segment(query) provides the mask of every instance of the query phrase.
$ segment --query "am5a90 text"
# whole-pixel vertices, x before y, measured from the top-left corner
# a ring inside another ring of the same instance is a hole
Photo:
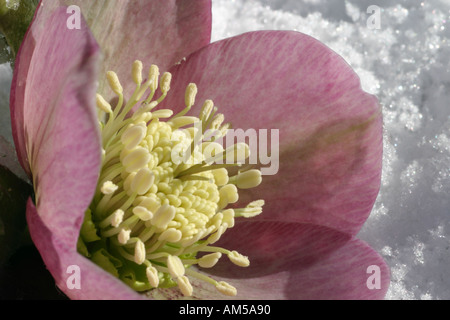
[[[267,315],[271,313],[270,305],[253,305],[242,304],[233,305],[235,304],[231,305],[225,305],[222,311],[222,314],[227,315],[263,315],[261,314]]]

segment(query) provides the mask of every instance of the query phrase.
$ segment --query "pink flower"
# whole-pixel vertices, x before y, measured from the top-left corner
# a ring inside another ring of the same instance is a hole
[[[125,97],[130,97],[136,84],[131,80],[130,69],[135,60],[156,64],[173,75],[170,92],[161,105],[178,113],[184,108],[185,90],[188,83],[196,83],[198,90],[196,101],[212,99],[235,128],[279,129],[279,173],[265,176],[258,187],[239,191],[238,207],[257,199],[265,199],[263,213],[251,219],[237,218],[235,226],[226,231],[217,246],[239,251],[249,257],[251,264],[246,268],[239,268],[222,259],[214,268],[200,270],[218,281],[226,281],[236,287],[240,299],[383,299],[389,284],[389,270],[383,259],[365,243],[355,237],[370,213],[380,186],[382,143],[382,117],[376,98],[362,91],[358,77],[341,57],[313,38],[297,32],[277,31],[252,32],[210,44],[211,1],[187,0],[154,1],[142,0],[129,5],[124,1],[80,5],[88,23],[81,19],[80,28],[69,29],[66,22],[72,13],[56,2],[40,4],[17,57],[11,92],[11,108],[14,139],[21,164],[32,179],[36,198],[28,201],[27,219],[31,235],[58,287],[72,299],[136,299],[145,297],[77,252],[77,243],[83,219],[97,189],[102,160],[102,143],[95,104],[96,90],[108,101],[117,101],[106,85],[104,73],[108,70],[117,71]],[[213,286],[191,278],[195,297],[222,298]],[[68,286],[70,265],[80,269],[81,285],[79,289]],[[151,290],[151,295],[173,297],[180,295],[177,288]],[[189,113],[199,114],[201,105],[195,104]]]

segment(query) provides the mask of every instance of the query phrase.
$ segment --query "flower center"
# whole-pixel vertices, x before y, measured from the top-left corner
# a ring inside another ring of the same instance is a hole
[[[151,65],[147,80],[142,79],[142,62],[135,61],[132,68],[132,78],[137,87],[125,105],[122,87],[116,74],[110,70],[106,75],[111,88],[119,98],[114,109],[101,95],[97,95],[103,152],[102,167],[95,196],[87,212],[81,230],[77,250],[139,292],[154,288],[178,286],[184,296],[192,296],[193,290],[189,276],[213,284],[224,295],[236,295],[236,289],[228,283],[214,280],[190,267],[196,265],[202,268],[212,268],[223,255],[227,255],[231,262],[242,267],[249,266],[249,259],[236,251],[213,246],[228,228],[233,228],[235,218],[256,216],[262,212],[263,200],[253,201],[244,208],[226,208],[239,200],[238,189],[254,188],[261,183],[261,172],[256,169],[239,170],[237,174],[229,176],[228,168],[242,166],[249,154],[248,144],[240,143],[224,148],[217,142],[230,128],[211,100],[205,101],[198,117],[185,116],[194,104],[197,88],[195,84],[189,84],[186,89],[184,110],[173,116],[173,110],[163,109],[154,110],[168,94],[172,75],[166,72],[160,77],[158,66]],[[159,98],[153,99],[159,85],[161,94]],[[140,106],[132,114],[135,105]]]

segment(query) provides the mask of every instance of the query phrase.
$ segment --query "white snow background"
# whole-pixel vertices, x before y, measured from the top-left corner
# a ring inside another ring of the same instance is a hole
[[[213,0],[213,41],[256,30],[295,30],[313,36],[327,45],[343,57],[354,69],[360,77],[364,89],[378,97],[384,112],[384,160],[381,190],[371,215],[358,236],[367,242],[385,258],[391,269],[391,284],[386,299],[450,299],[450,113],[450,0],[346,0]],[[0,68],[0,133],[11,141],[8,111],[8,96],[12,72],[9,65],[3,64]],[[374,11],[366,11],[373,4],[380,9],[380,27],[374,30],[368,22]]]

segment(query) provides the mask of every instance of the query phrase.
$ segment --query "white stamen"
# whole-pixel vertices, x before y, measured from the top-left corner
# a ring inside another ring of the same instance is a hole
[[[216,185],[219,186],[223,186],[227,184],[229,180],[228,173],[228,171],[224,168],[220,168],[218,169],[212,170],[212,173],[214,177]]]
[[[220,144],[216,142],[205,142],[201,144],[203,156],[205,157],[205,162],[209,165],[213,164],[215,160],[220,159],[220,163],[224,162],[222,160],[224,150],[221,144]],[[228,181],[228,174],[226,171],[226,178]],[[212,170],[215,177],[214,171],[216,170]],[[221,173],[225,173],[223,170]],[[222,169],[227,170],[224,168],[220,168]]]
[[[188,84],[188,85],[186,89],[185,96],[185,106],[189,108],[193,106],[195,102],[195,98],[197,93],[197,88],[196,84],[192,83]]]
[[[124,211],[120,209],[118,209],[113,212],[113,216],[111,220],[111,226],[116,227],[118,227],[123,220],[124,215]]]
[[[126,149],[130,150],[138,146],[146,136],[147,132],[146,124],[145,122],[141,122],[136,125],[132,125],[127,128],[121,136],[121,141],[123,145],[124,145]]]
[[[105,228],[109,226],[113,226],[115,228],[119,226],[122,222],[123,220],[124,214],[123,210],[119,209],[118,209],[113,212],[113,213],[98,224],[99,227],[101,228]]]
[[[182,276],[176,279],[176,280],[181,292],[185,296],[192,296],[193,290],[192,286],[190,283],[189,279],[185,276]]]
[[[146,269],[146,276],[148,280],[150,285],[155,288],[157,288],[159,284],[159,281],[158,272],[156,268],[152,266],[148,266]]]
[[[145,251],[145,247],[144,243],[141,240],[137,240],[135,248],[134,260],[138,265],[142,264],[145,260],[146,253]]]
[[[159,209],[160,205],[153,197],[149,197],[143,196],[144,197],[139,197],[137,198],[137,202],[138,206],[140,206],[144,207],[150,211],[154,213],[155,212]]]
[[[112,113],[112,108],[110,104],[99,94],[97,94],[96,97],[96,101],[97,107],[106,113]]]
[[[226,282],[222,281],[221,281],[216,284],[216,289],[221,293],[225,295],[232,296],[236,296],[237,292],[236,288],[232,286]]]
[[[114,193],[118,188],[118,186],[114,184],[114,183],[110,181],[105,181],[100,189],[101,191],[104,195],[108,195]]]
[[[215,253],[208,254],[200,258],[198,262],[199,266],[205,268],[210,268],[214,266],[218,261],[221,257],[223,255],[219,252],[213,252]]]
[[[131,229],[124,229],[122,228],[119,233],[118,236],[118,240],[120,244],[126,244],[130,238]]]
[[[227,209],[223,211],[222,210],[223,218],[223,223],[225,223],[229,226],[227,227],[230,228],[234,227],[234,223],[235,223],[234,219],[235,213],[233,209]]]
[[[240,208],[235,210],[235,216],[238,217],[242,217],[249,218],[254,217],[262,213],[262,208],[264,205],[264,200],[257,200],[250,203],[244,208]]]
[[[226,158],[226,163],[243,163],[248,158],[250,154],[250,150],[249,146],[245,143],[241,142],[229,147],[225,150]]]
[[[177,242],[182,239],[182,235],[181,231],[173,228],[170,228],[161,233],[158,239],[160,241],[165,241],[173,243]]]
[[[243,267],[248,267],[250,264],[248,257],[244,256],[236,251],[231,251],[228,255],[228,257],[232,263],[233,262],[236,265]]]
[[[169,109],[161,109],[152,113],[153,118],[161,119],[164,118],[169,118],[173,115],[173,111]]]
[[[221,225],[216,232],[209,236],[207,240],[209,244],[212,244],[218,241],[225,231],[227,227],[226,225]]]
[[[175,209],[172,205],[165,204],[164,205],[160,207],[151,220],[151,223],[155,226],[160,229],[166,229],[168,224],[174,218],[175,214]]]
[[[166,72],[162,75],[160,83],[161,92],[164,94],[168,94],[167,93],[170,89],[171,80],[172,78],[172,74],[168,72]]]
[[[142,168],[150,161],[151,157],[147,149],[146,149],[142,147],[137,147],[130,152],[124,157],[122,161],[122,165],[124,166],[126,171],[130,173],[135,172]],[[125,148],[124,151],[126,150]]]
[[[151,65],[149,73],[149,80],[151,80],[150,88],[153,92],[156,91],[158,84],[158,78],[160,74],[158,66],[154,65]]]
[[[140,206],[135,206],[132,211],[135,215],[139,217],[140,220],[145,221],[146,221],[150,220],[153,216],[152,212],[147,209],[147,208]]]
[[[236,178],[236,186],[241,189],[246,189],[253,188],[259,185],[262,181],[261,171],[256,169],[252,169],[238,174]]]
[[[142,74],[143,66],[141,61],[137,60],[133,62],[132,69],[132,74],[133,80],[136,85],[140,85],[142,82]]]
[[[152,186],[153,185],[155,180],[155,176],[153,172],[149,169],[146,166],[138,171],[132,180],[130,186],[130,190],[135,193],[139,195],[143,195],[148,192],[148,191]]]
[[[206,100],[203,105],[199,116],[199,119],[206,122],[209,117],[214,106],[214,104],[212,100]]]
[[[169,272],[174,279],[178,278],[184,275],[185,273],[185,268],[181,260],[178,256],[174,256],[170,255],[167,258],[167,265]]]
[[[172,126],[173,129],[177,129],[184,126],[193,124],[199,121],[197,117],[187,116],[182,116],[168,121],[168,124]]]
[[[122,95],[123,91],[123,89],[118,78],[117,74],[113,71],[108,71],[107,74],[106,74],[109,85],[114,92],[118,95]]]
[[[239,198],[239,195],[236,186],[232,184],[228,184],[219,189],[220,200],[217,206],[221,209],[227,206],[228,204],[237,202]]]
[[[211,123],[210,128],[213,130],[217,130],[221,125],[225,119],[224,115],[220,113],[216,115],[215,115]]]

